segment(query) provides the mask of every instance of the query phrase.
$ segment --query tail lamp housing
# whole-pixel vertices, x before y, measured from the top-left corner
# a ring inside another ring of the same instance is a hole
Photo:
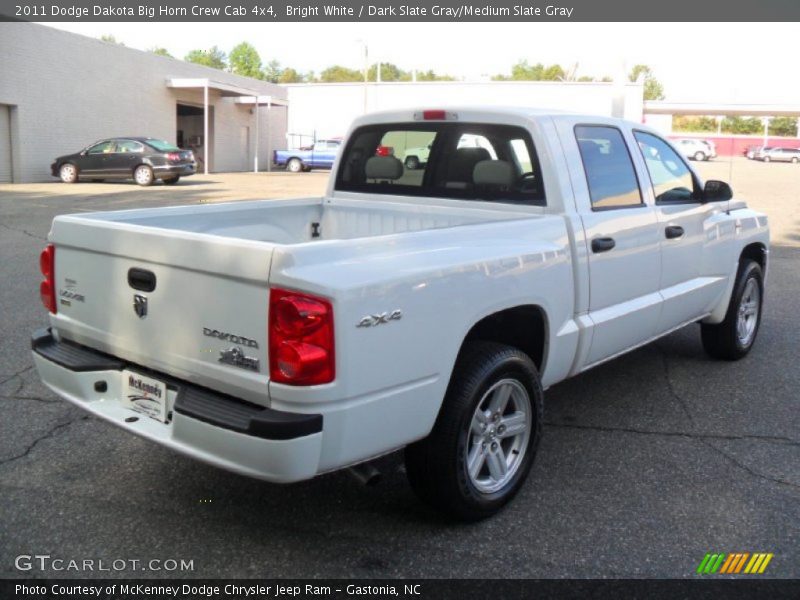
[[[297,386],[308,386],[329,383],[335,379],[335,357],[333,311],[331,303],[326,299],[302,293],[272,287],[270,291],[268,336],[269,348],[270,378],[274,382]]]
[[[54,314],[57,312],[55,288],[55,273],[54,269],[55,263],[55,246],[49,243],[41,253],[39,262],[43,280],[40,285],[40,297],[43,305],[49,312]]]

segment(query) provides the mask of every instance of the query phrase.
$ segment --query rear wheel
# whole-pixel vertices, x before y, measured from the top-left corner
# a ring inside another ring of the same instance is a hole
[[[59,172],[60,179],[65,183],[76,183],[78,180],[78,170],[76,166],[70,163],[66,163],[60,167]]]
[[[149,186],[153,184],[154,178],[153,171],[151,167],[147,165],[139,165],[134,171],[134,179],[138,185],[143,186]]]
[[[772,159],[768,156],[765,156],[763,159],[764,162],[769,163],[771,160]]]
[[[705,350],[711,357],[727,360],[737,360],[744,357],[753,346],[760,326],[763,298],[763,275],[761,267],[756,261],[748,260],[740,267],[725,318],[720,324],[701,324],[702,342]]]
[[[702,161],[706,160],[706,154],[701,151],[699,151],[694,154],[694,159],[697,161]]]
[[[513,347],[489,342],[473,342],[464,348],[457,363],[439,416],[430,435],[406,448],[405,457],[408,477],[413,489],[422,500],[436,508],[460,519],[470,521],[486,518],[496,513],[517,494],[529,473],[539,442],[542,427],[543,393],[536,368],[527,355]]]
[[[180,176],[175,176],[171,178],[164,179],[163,182],[166,185],[172,185],[177,184],[180,179]]]
[[[800,159],[798,159],[798,157],[793,157],[791,160],[792,163],[797,164],[799,161],[800,163]]]
[[[302,162],[298,158],[293,158],[288,161],[287,165],[287,169],[289,172],[296,173],[300,172],[303,168]]]

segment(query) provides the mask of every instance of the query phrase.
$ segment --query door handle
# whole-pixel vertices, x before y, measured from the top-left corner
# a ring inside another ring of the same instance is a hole
[[[608,237],[604,237],[602,238],[596,238],[592,240],[591,244],[591,248],[594,253],[599,253],[609,251],[615,247],[615,239]]]
[[[683,236],[685,232],[682,226],[666,226],[665,233],[665,237],[668,239],[675,239],[679,238]]]

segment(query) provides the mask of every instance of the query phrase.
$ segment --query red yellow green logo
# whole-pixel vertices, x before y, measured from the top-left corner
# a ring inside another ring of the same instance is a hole
[[[774,555],[773,553],[744,553],[707,553],[704,557],[696,570],[697,574],[763,574]]]

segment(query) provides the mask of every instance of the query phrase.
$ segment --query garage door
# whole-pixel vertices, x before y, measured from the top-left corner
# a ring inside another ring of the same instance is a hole
[[[11,169],[12,166],[11,157],[10,113],[8,105],[4,105],[0,104],[0,183],[6,183],[11,182],[12,173]]]

